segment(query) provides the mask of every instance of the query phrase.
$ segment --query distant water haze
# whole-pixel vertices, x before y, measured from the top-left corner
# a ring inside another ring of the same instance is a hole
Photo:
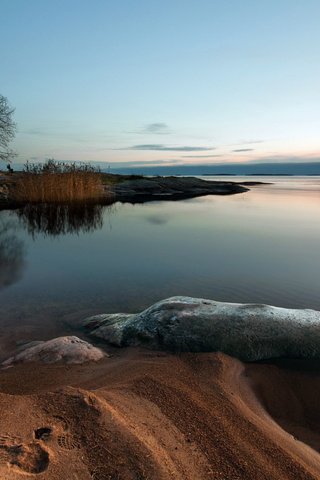
[[[296,176],[313,175],[317,176],[320,175],[320,162],[312,161],[314,162],[262,163],[228,163],[216,164],[162,165],[155,162],[125,162],[121,163],[117,162],[113,163],[101,162],[89,162],[100,168],[104,172],[119,174],[167,175],[192,175],[196,176],[207,175],[269,175],[292,175]],[[14,163],[13,168],[19,171],[23,169],[23,163]]]

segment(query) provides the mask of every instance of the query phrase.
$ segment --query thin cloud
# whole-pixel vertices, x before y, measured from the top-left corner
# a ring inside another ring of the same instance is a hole
[[[24,130],[19,130],[18,133],[20,135],[28,135],[36,137],[46,137],[50,139],[59,139],[71,141],[78,143],[85,143],[90,145],[95,142],[108,141],[113,140],[113,136],[109,135],[103,131],[83,132],[73,133],[69,133],[65,130],[52,130],[30,129],[26,129]]]
[[[17,134],[18,133],[28,135],[35,135],[37,136],[48,135],[48,133],[44,131],[37,129],[27,129],[25,130],[18,130]]]
[[[115,162],[92,162],[102,167],[107,166],[105,165],[110,166],[110,168],[136,167],[149,166],[167,165],[176,164],[181,164],[180,160],[176,159],[162,159],[158,160],[144,160],[146,161],[140,160],[136,161],[132,160],[133,161]]]
[[[153,122],[155,123],[150,123],[143,126],[141,129],[134,131],[126,132],[128,133],[142,135],[164,135],[171,134],[172,132],[170,128],[166,123],[162,122]]]
[[[159,122],[157,123],[153,123],[146,125],[144,129],[144,133],[155,134],[163,134],[170,133],[170,131],[168,125],[165,123]]]
[[[231,146],[238,146],[245,145],[256,144],[265,143],[265,140],[242,140],[237,143],[231,144]]]
[[[235,153],[242,152],[247,152],[254,151],[254,149],[248,148],[244,148],[242,149],[237,149],[231,151],[233,152],[237,152]]]
[[[180,158],[209,158],[222,157],[225,155],[221,154],[215,154],[213,155],[184,155]]]
[[[125,150],[148,151],[165,151],[184,152],[188,152],[207,151],[214,150],[214,147],[210,147],[188,146],[169,146],[161,144],[143,144],[139,145],[136,145],[122,149]]]

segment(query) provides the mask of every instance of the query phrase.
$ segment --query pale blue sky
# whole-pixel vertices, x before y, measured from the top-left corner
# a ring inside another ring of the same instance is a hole
[[[188,163],[214,163],[263,160],[318,159],[320,155],[320,0],[136,0],[0,0],[1,29],[0,34],[0,56],[1,60],[0,93],[6,96],[15,107],[18,132],[15,144],[21,162],[31,158],[42,159],[53,156],[58,159],[116,162]]]

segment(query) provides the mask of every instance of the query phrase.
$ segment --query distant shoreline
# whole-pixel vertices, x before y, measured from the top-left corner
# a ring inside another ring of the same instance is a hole
[[[204,173],[198,176],[234,176],[238,177],[247,176],[273,176],[299,176],[301,175],[287,174],[280,174],[258,173],[244,174],[246,175],[241,174],[225,173],[217,173],[213,174],[209,173]],[[319,176],[315,174],[311,174],[309,175],[305,175],[308,176]]]
[[[198,164],[184,165],[163,165],[160,161],[159,165],[148,165],[148,161],[143,165],[136,165],[128,163],[123,163],[89,162],[92,166],[100,168],[102,172],[108,174],[158,176],[249,176],[320,176],[320,161],[301,162],[297,161],[289,161],[280,163],[273,161],[261,163],[228,163],[206,164],[202,163],[200,158]],[[15,171],[22,171],[24,164],[14,163],[11,165]],[[5,169],[4,163],[1,168]]]

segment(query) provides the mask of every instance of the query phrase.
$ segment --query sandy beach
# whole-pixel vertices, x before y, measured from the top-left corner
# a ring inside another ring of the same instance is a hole
[[[223,480],[254,479],[318,479],[320,474],[319,395],[320,377],[314,362],[281,360],[277,363],[263,363],[246,364],[220,353],[175,355],[133,348],[115,351],[112,356],[99,362],[78,366],[54,365],[18,365],[1,373],[0,463],[0,478],[4,480],[34,477],[53,480],[68,479],[88,480],[93,479],[151,480],[166,479],[219,479]]]

